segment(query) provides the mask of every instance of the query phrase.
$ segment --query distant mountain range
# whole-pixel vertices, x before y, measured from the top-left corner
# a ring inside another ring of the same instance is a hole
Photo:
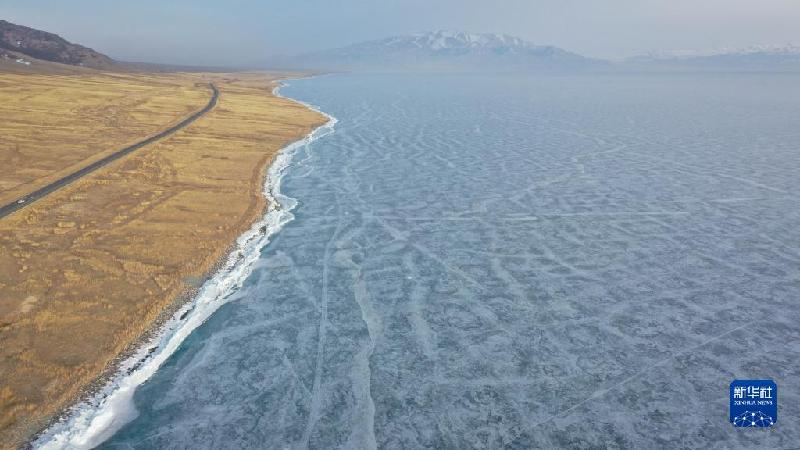
[[[607,62],[582,56],[553,46],[536,45],[516,37],[500,34],[483,34],[442,31],[435,31],[426,33],[398,36],[355,44],[344,47],[275,60],[271,63],[277,67],[335,70],[386,70],[467,70],[490,71],[587,69],[608,66]]]
[[[274,68],[354,71],[365,70],[390,71],[452,71],[541,72],[613,70],[692,71],[696,70],[719,71],[800,71],[800,47],[789,45],[781,47],[759,46],[734,50],[724,49],[711,52],[689,52],[655,53],[633,57],[620,62],[613,62],[587,57],[550,45],[537,45],[519,38],[503,34],[487,34],[445,31],[435,31],[394,37],[354,44],[343,47],[295,56],[272,59],[265,65]],[[152,64],[119,62],[90,48],[70,42],[55,34],[0,20],[0,63],[15,66],[37,64],[36,60],[97,69],[146,71],[181,70],[199,70],[218,71],[222,68],[198,68]]]
[[[630,58],[625,61],[625,65],[643,68],[662,69],[729,70],[764,71],[800,71],[800,48],[792,45],[785,46],[756,46],[740,49],[725,49],[709,52],[689,52],[655,53]]]
[[[583,56],[554,46],[533,44],[520,38],[502,34],[485,34],[445,31],[431,32],[391,37],[292,57],[279,58],[269,62],[272,67],[307,69],[357,71],[362,70],[413,71],[423,70],[444,71],[523,71],[626,70],[667,70],[800,71],[800,47],[791,46],[779,47],[761,46],[735,50],[725,49],[713,52],[654,53],[633,57],[617,63]]]
[[[114,65],[115,61],[105,55],[83,46],[72,43],[55,34],[46,32],[0,20],[0,58],[11,59],[21,59],[28,62],[24,56],[41,60],[76,66],[82,66],[94,68],[107,68]]]

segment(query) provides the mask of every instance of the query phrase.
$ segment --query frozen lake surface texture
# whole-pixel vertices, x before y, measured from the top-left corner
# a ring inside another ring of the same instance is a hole
[[[619,75],[599,76],[506,77],[437,75],[336,75],[292,82],[282,94],[314,104],[339,119],[335,132],[298,151],[284,179],[282,193],[299,201],[293,220],[264,248],[251,276],[227,304],[202,325],[134,396],[138,417],[118,431],[102,448],[589,448],[790,448],[800,443],[800,205],[796,191],[800,176],[800,77],[789,75]],[[728,421],[728,384],[735,378],[774,378],[780,390],[778,423],[771,430],[735,429]]]

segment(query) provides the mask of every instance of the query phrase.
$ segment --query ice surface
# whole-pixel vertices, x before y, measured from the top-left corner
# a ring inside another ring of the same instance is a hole
[[[419,448],[528,447],[717,448],[790,447],[800,442],[800,393],[800,308],[800,207],[796,192],[800,161],[800,92],[797,75],[698,75],[512,78],[508,77],[339,75],[295,82],[284,94],[311,102],[338,118],[337,132],[304,149],[283,180],[283,193],[299,200],[294,219],[272,241],[240,291],[203,324],[134,396],[139,416],[108,441],[104,447],[171,448]],[[755,433],[728,424],[728,384],[735,378],[774,378],[781,390],[781,418],[774,428]]]

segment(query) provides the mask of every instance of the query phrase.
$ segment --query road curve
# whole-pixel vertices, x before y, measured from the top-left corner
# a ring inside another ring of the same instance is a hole
[[[113,153],[47,185],[10,203],[0,207],[0,219],[5,217],[56,191],[120,158],[170,135],[192,123],[215,107],[219,97],[219,91],[213,83],[208,83],[213,93],[207,105],[201,110],[194,113],[175,125],[159,133]]]

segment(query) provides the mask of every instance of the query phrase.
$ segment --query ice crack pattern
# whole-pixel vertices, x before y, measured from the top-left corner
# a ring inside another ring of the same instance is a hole
[[[219,310],[197,329],[134,396],[139,415],[100,448],[790,448],[800,441],[800,422],[787,420],[758,434],[734,428],[729,421],[728,388],[734,377],[771,377],[782,387],[782,417],[800,417],[800,365],[800,308],[800,204],[797,199],[800,98],[798,75],[656,74],[591,76],[366,75],[346,74],[292,82],[283,94],[309,102],[337,118],[336,131],[299,150],[283,179],[280,192],[298,201],[293,218],[264,248],[249,277]]]

